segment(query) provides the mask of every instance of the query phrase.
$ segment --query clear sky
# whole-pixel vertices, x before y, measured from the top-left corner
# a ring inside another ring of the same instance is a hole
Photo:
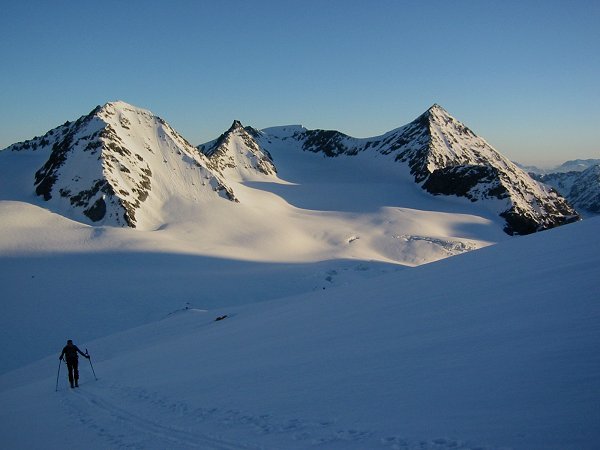
[[[302,124],[309,128],[336,129],[356,137],[374,136],[408,123],[436,102],[507,156],[519,162],[546,165],[576,158],[600,158],[600,1],[481,1],[357,1],[353,0],[255,1],[134,1],[13,1],[0,0],[0,148],[41,134],[67,120],[73,120],[108,101],[121,100],[148,109],[162,117],[192,143],[199,144],[219,136],[236,119],[258,128],[288,124]]]

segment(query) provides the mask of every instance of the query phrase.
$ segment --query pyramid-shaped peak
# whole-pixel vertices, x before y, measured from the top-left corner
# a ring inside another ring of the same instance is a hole
[[[415,119],[411,124],[421,127],[425,127],[428,128],[432,122],[440,122],[444,123],[456,121],[443,107],[436,103],[435,103]]]
[[[111,106],[117,108],[138,108],[133,105],[121,100],[114,100],[116,101],[111,101],[106,103],[105,106]]]
[[[234,120],[231,126],[228,131],[230,131],[231,132],[241,128],[243,128],[243,127],[242,123],[238,120]]]
[[[101,107],[97,108],[99,112],[103,112],[110,115],[116,112],[116,113],[133,112],[153,116],[154,114],[150,111],[146,109],[138,107],[121,100],[107,102]]]
[[[450,116],[450,114],[440,105],[436,103],[435,103],[425,112],[430,114],[431,115],[441,115]]]
[[[462,125],[458,120],[451,115],[448,111],[438,104],[434,103],[431,107],[426,110],[423,114],[418,117],[415,121],[423,126],[428,126],[432,123],[443,124],[456,123]]]

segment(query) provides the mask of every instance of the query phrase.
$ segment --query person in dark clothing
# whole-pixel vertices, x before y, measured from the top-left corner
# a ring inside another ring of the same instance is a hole
[[[85,357],[89,359],[89,355],[83,353],[77,346],[73,344],[72,340],[68,340],[66,345],[63,349],[59,359],[63,361],[63,357],[65,358],[68,370],[68,375],[71,388],[78,387],[79,372],[78,371],[78,353]]]

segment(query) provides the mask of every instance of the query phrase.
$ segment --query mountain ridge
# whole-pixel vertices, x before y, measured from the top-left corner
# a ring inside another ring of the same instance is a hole
[[[356,156],[360,154],[385,157],[407,166],[416,183],[432,195],[463,197],[470,201],[485,204],[505,220],[504,231],[508,234],[527,234],[577,220],[579,216],[556,192],[535,181],[436,103],[408,124],[372,138],[354,138],[335,130],[309,130],[300,126],[285,126],[256,130],[235,120],[227,131],[214,141],[194,147],[164,120],[149,111],[118,101],[98,106],[87,115],[49,131],[44,136],[10,146],[3,151],[41,151],[50,154],[44,164],[35,171],[35,193],[50,204],[55,204],[58,211],[99,224],[155,229],[164,223],[162,208],[171,198],[182,197],[191,199],[219,197],[238,203],[233,185],[266,177],[277,182],[278,168],[270,152],[284,142],[299,151],[321,154],[328,158]],[[200,200],[199,207],[211,208]]]
[[[309,130],[298,126],[280,127],[262,130],[267,134],[271,131],[277,133],[287,129],[287,135],[284,139],[293,139],[299,142],[303,151],[322,153],[327,157],[352,156],[365,152],[375,152],[393,157],[395,161],[408,164],[415,181],[432,194],[465,197],[472,201],[494,200],[501,204],[496,205],[497,213],[506,220],[505,231],[509,234],[526,234],[578,220],[578,213],[555,192],[536,182],[524,171],[501,154],[436,103],[410,123],[379,136],[368,138],[354,138],[335,130]],[[456,182],[468,173],[468,183]]]
[[[537,176],[558,173],[577,172],[581,172],[594,165],[600,164],[600,159],[588,158],[579,158],[577,159],[569,160],[555,166],[543,168],[538,167],[534,165],[521,164],[521,163],[514,161],[517,165],[528,173]]]
[[[591,165],[581,171],[555,172],[543,174],[532,174],[533,178],[555,189],[577,208],[591,214],[600,214],[600,164]],[[567,162],[563,166],[569,166],[571,162]]]

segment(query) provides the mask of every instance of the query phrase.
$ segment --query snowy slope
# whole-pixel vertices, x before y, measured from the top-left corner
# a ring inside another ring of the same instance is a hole
[[[212,158],[186,151],[187,145],[156,116],[120,102],[95,110],[91,116],[52,132],[57,140],[42,144],[43,138],[0,152],[0,282],[4,312],[0,317],[0,327],[6,339],[25,343],[23,349],[7,346],[0,349],[0,373],[35,360],[52,349],[56,340],[63,340],[65,329],[87,340],[156,320],[188,304],[201,309],[230,304],[249,303],[341,285],[356,275],[367,278],[405,266],[420,265],[506,240],[499,217],[477,205],[430,195],[417,186],[403,164],[395,164],[383,155],[330,158],[299,150],[294,140],[276,139],[235,126],[216,147]],[[135,209],[136,229],[110,226],[110,215],[124,217],[122,190],[134,193],[127,181],[147,165],[152,174],[147,198]],[[48,202],[34,191],[35,172],[52,158],[54,144],[73,131],[67,158],[45,174],[57,173]],[[120,176],[114,197],[100,191],[90,197],[87,206],[73,206],[72,199],[96,184],[100,176],[108,183]],[[107,217],[93,223],[83,212],[102,197],[107,205]],[[227,176],[228,192],[234,192],[237,202],[221,197],[210,182]],[[268,144],[277,162],[277,173],[262,170],[271,160],[265,149]],[[117,138],[90,137],[109,129],[119,130]],[[57,307],[53,302],[54,294],[69,301],[70,308]],[[99,148],[87,151],[85,142],[100,142]],[[111,146],[120,142],[121,154],[112,152]],[[27,322],[29,326],[12,329],[10,324]],[[231,166],[218,164],[230,157],[234,159]],[[69,189],[70,198],[59,195]],[[296,280],[291,288],[286,279]],[[150,140],[149,149],[141,144]]]
[[[232,185],[241,202],[217,201],[211,205],[210,214],[188,208],[189,203],[170,201],[171,216],[188,217],[187,221],[170,223],[157,230],[89,226],[23,201],[0,201],[0,282],[4,315],[0,315],[0,329],[6,339],[25,343],[23,348],[0,347],[0,373],[34,360],[52,349],[56,340],[63,340],[65,330],[87,340],[158,319],[188,304],[203,309],[224,305],[248,303],[330,287],[344,283],[356,276],[369,277],[406,266],[414,266],[461,253],[507,239],[500,224],[482,214],[473,216],[473,206],[439,201],[410,182],[411,189],[396,193],[398,172],[392,171],[383,178],[380,165],[358,158],[334,161],[312,154],[290,153],[283,175],[292,182],[271,179]],[[54,296],[66,299],[71,306],[66,309],[54,303]],[[326,182],[309,182],[312,177],[323,180],[326,173],[338,174]],[[29,326],[11,330],[11,324],[26,322]],[[360,170],[359,182],[350,175]],[[405,207],[391,207],[398,201]],[[340,162],[347,170],[338,171]],[[39,330],[33,337],[30,329]]]
[[[432,194],[464,197],[473,202],[479,202],[505,219],[505,231],[510,234],[526,234],[560,225],[578,219],[577,213],[556,193],[534,180],[525,172],[501,154],[440,106],[435,104],[411,123],[378,137],[362,139],[355,139],[337,131],[311,130],[296,127],[265,129],[263,133],[284,139],[296,140],[303,150],[323,153],[331,158],[343,155],[353,156],[362,153],[378,153],[392,157],[395,161],[407,164],[415,181]]]
[[[187,309],[151,324],[91,342],[70,334],[82,348],[89,348],[99,380],[94,381],[88,362],[81,360],[81,388],[73,391],[66,387],[64,370],[60,375],[59,392],[54,392],[61,341],[48,357],[22,369],[0,376],[0,441],[8,448],[103,448],[306,449],[469,449],[480,448],[549,449],[594,449],[600,441],[600,416],[597,404],[600,387],[600,315],[597,280],[600,274],[599,219],[591,219],[546,232],[511,240],[478,251],[338,287],[252,305],[201,310]],[[58,308],[70,308],[74,303],[53,289],[46,297]],[[84,263],[72,267],[74,279],[85,274]],[[85,298],[84,286],[74,286],[74,294]],[[8,333],[26,323],[20,319],[9,326]],[[170,260],[164,255],[158,257],[165,267]],[[231,316],[217,323],[213,319],[224,314]],[[286,283],[294,284],[294,278],[283,275]],[[134,276],[135,265],[129,265],[129,275]]]
[[[0,200],[21,202],[37,205],[76,221],[95,226],[130,225],[142,231],[156,230],[150,249],[158,247],[179,253],[259,261],[307,262],[343,258],[392,262],[408,265],[422,264],[503,240],[500,219],[485,209],[442,198],[435,200],[417,188],[403,166],[388,159],[365,155],[360,158],[326,161],[311,152],[304,152],[293,139],[268,135],[236,122],[218,139],[203,146],[201,152],[193,148],[164,121],[147,111],[121,102],[114,102],[95,109],[89,115],[48,132],[44,137],[11,146],[0,153]],[[7,238],[3,242],[10,248],[14,243]]]
[[[477,198],[430,194],[414,181],[420,166],[430,175],[449,160],[427,143],[432,139],[431,117],[386,134],[380,142],[294,126],[257,131],[236,122],[222,137],[197,151],[160,119],[146,111],[116,101],[43,137],[0,151],[0,282],[2,303],[0,364],[1,442],[8,448],[380,448],[595,448],[599,441],[596,396],[599,384],[597,281],[600,269],[597,218],[527,237],[510,238],[503,230],[506,221],[497,215],[505,199],[485,198],[503,177],[499,168],[484,172],[473,154],[453,166],[476,171],[479,179],[491,178],[488,188],[479,182],[465,192]],[[64,366],[58,393],[54,393],[58,353],[67,337],[90,349],[100,381],[94,381],[86,361],[82,361],[82,388],[75,393],[65,388]],[[94,223],[86,213],[104,194],[107,216]],[[135,199],[135,230],[124,225]],[[151,170],[150,190],[143,191],[145,169]],[[447,152],[461,154],[451,139]],[[435,136],[442,140],[452,135],[446,130]],[[466,132],[453,122],[444,127]],[[107,182],[94,191],[95,179]],[[414,142],[421,142],[425,153],[418,152]],[[468,148],[477,151],[475,137]]]
[[[251,179],[257,174],[270,175],[275,175],[277,171],[270,154],[259,145],[255,138],[260,136],[258,131],[250,127],[244,128],[240,122],[235,120],[229,130],[216,140],[199,147],[200,152],[208,157],[212,168],[223,174],[228,179],[233,179],[240,181]]]
[[[0,199],[31,201],[32,190],[45,201],[44,206],[68,217],[88,224],[138,227],[146,230],[159,228],[191,219],[186,212],[194,210],[209,214],[222,206],[219,197],[234,201],[240,200],[230,185],[269,179],[279,183],[289,181],[277,175],[284,168],[272,156],[282,145],[282,141],[295,142],[296,146],[290,151],[310,151],[333,157],[364,154],[370,157],[387,156],[389,163],[400,162],[409,167],[415,181],[432,194],[462,197],[477,203],[505,220],[504,229],[509,234],[526,234],[577,220],[577,213],[555,192],[538,183],[438,105],[433,106],[411,123],[376,138],[355,139],[336,131],[308,130],[301,127],[279,127],[259,131],[236,122],[219,138],[196,149],[163,120],[150,112],[119,101],[106,104],[74,122],[68,122],[37,138],[10,146],[0,153],[0,174],[5,181],[0,187]],[[37,162],[25,168],[22,163],[33,159]],[[398,180],[397,191],[405,189],[402,180]],[[20,166],[23,170],[15,173],[12,166]],[[19,193],[13,186],[24,187]],[[404,206],[393,202],[390,206]]]
[[[209,201],[221,197],[235,201],[233,193],[216,174],[207,168],[207,160],[163,120],[150,112],[122,102],[112,102],[95,109],[87,115],[49,131],[44,136],[10,146],[0,153],[0,165],[7,174],[3,174],[4,181],[0,195],[6,198],[6,191],[16,184],[26,187],[25,193],[33,191],[45,201],[45,207],[85,223],[118,226],[126,225],[143,229],[154,229],[165,223],[164,205],[173,199],[190,201],[201,207]],[[44,163],[31,165],[16,173],[12,169],[19,161],[32,155]]]

